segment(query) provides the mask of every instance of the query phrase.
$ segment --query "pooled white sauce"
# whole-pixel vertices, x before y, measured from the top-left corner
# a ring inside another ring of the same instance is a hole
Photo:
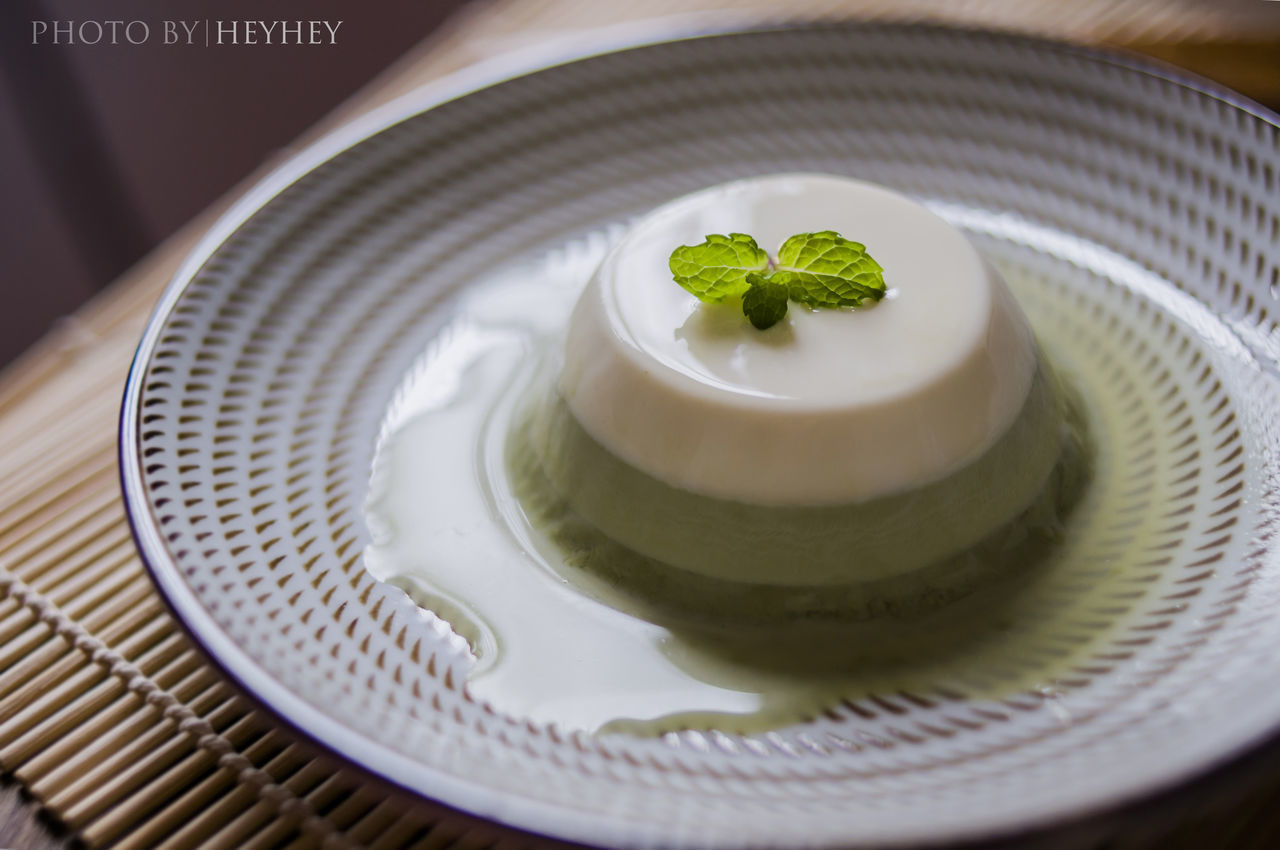
[[[374,540],[364,559],[371,573],[383,581],[394,581],[445,618],[471,643],[479,660],[468,685],[474,697],[491,700],[504,711],[569,728],[594,730],[619,717],[650,718],[690,709],[749,715],[763,705],[759,694],[712,686],[673,666],[661,650],[668,630],[595,601],[548,568],[506,480],[502,445],[518,394],[512,384],[530,376],[530,361],[562,327],[576,296],[601,254],[602,239],[580,256],[562,258],[538,274],[524,269],[472,291],[423,357],[391,410],[376,462],[367,512]]]

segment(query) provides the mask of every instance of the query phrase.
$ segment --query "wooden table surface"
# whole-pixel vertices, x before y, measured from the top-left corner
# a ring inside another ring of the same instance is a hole
[[[1141,0],[1083,0],[1069,4],[1050,0],[943,2],[939,0],[847,0],[792,0],[786,4],[770,0],[663,0],[625,5],[585,0],[508,0],[473,4],[296,142],[292,151],[354,117],[417,86],[472,63],[553,38],[588,46],[600,29],[640,19],[698,11],[725,25],[769,18],[887,13],[1017,29],[1092,44],[1105,44],[1157,56],[1233,86],[1271,106],[1280,106],[1280,3],[1252,2],[1201,3]],[[187,252],[230,200],[268,171],[269,164],[175,235],[0,375],[0,422],[16,416],[52,382],[89,358],[114,357],[109,374],[122,386],[131,353],[153,304]],[[41,816],[11,779],[0,784],[0,847],[40,850],[70,846],[71,838]]]

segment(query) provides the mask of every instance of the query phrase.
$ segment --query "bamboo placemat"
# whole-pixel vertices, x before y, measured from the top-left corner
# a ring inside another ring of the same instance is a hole
[[[236,693],[190,644],[153,589],[134,551],[117,485],[115,443],[119,398],[133,349],[159,292],[221,205],[191,224],[0,376],[0,744],[0,764],[88,845],[124,847],[515,847],[530,839],[420,801],[409,801],[314,752]],[[1185,61],[1274,103],[1280,93],[1280,3],[1221,8],[1146,0],[911,2],[833,2],[793,0],[784,6],[787,15],[832,16],[883,11],[1019,29],[1087,42],[1125,45]],[[778,16],[777,2],[664,1],[620,6],[586,0],[510,0],[471,7],[309,135],[307,139],[447,71],[533,41],[574,33],[588,42],[594,29],[623,20],[697,10],[722,10],[719,20],[743,22]],[[1198,802],[1194,813],[1126,831],[1125,847],[1176,846],[1273,846],[1280,833],[1280,818],[1273,814],[1276,782],[1255,788],[1243,807],[1228,807],[1218,795]],[[1079,833],[1062,846],[1087,846]]]

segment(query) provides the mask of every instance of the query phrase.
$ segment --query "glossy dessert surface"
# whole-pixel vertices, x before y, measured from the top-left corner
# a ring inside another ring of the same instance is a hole
[[[912,199],[850,178],[787,173],[715,186],[660,207],[634,224],[593,275],[570,317],[554,389],[533,388],[521,428],[514,432],[512,456],[604,537],[664,567],[720,581],[774,587],[843,586],[895,578],[940,565],[980,543],[1050,530],[1068,496],[1059,467],[1079,459],[1061,384],[1041,355],[1027,320],[1001,278],[959,231]],[[747,232],[769,251],[793,233],[827,227],[857,238],[884,268],[885,300],[851,309],[814,309],[795,303],[781,322],[763,331],[746,322],[735,300],[708,304],[674,283],[666,261],[676,246],[697,242],[708,232]]]
[[[899,194],[854,179],[808,174],[786,174],[727,183],[675,201],[642,218],[604,260],[579,302],[568,325],[560,390],[576,421],[595,442],[624,462],[672,487],[709,497],[755,504],[801,506],[858,503],[938,481],[978,458],[1007,432],[1026,404],[1037,368],[1034,339],[1006,286],[960,232],[919,204]],[[794,306],[782,322],[762,332],[750,326],[730,304],[705,304],[673,283],[666,262],[674,247],[699,241],[708,233],[749,232],[770,252],[793,233],[826,229],[863,243],[884,268],[889,294],[879,305],[833,310]]]

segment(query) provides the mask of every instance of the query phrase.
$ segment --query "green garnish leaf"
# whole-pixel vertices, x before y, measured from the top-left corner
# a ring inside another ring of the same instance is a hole
[[[765,330],[785,318],[789,299],[817,308],[857,307],[867,301],[880,301],[886,293],[882,267],[866,253],[865,245],[846,239],[832,230],[793,235],[781,245],[776,264],[751,236],[739,233],[708,235],[702,244],[677,247],[668,262],[675,281],[702,301],[714,303],[741,296],[743,313],[757,329]]]
[[[788,311],[788,287],[784,284],[763,276],[757,273],[749,273],[746,279],[749,287],[742,300],[743,313],[758,330],[765,330],[783,319]]]
[[[743,295],[749,290],[748,275],[764,271],[769,265],[768,253],[758,247],[754,238],[745,234],[733,233],[727,235],[709,234],[703,243],[691,246],[681,246],[671,254],[669,267],[677,283],[701,300],[708,302],[721,302],[730,297]]]
[[[798,234],[787,239],[779,249],[777,270],[771,277],[787,286],[792,299],[810,306],[831,308],[860,305],[868,300],[879,301],[886,293],[882,267],[867,254],[865,245],[844,238],[834,231],[822,231],[814,233]]]

